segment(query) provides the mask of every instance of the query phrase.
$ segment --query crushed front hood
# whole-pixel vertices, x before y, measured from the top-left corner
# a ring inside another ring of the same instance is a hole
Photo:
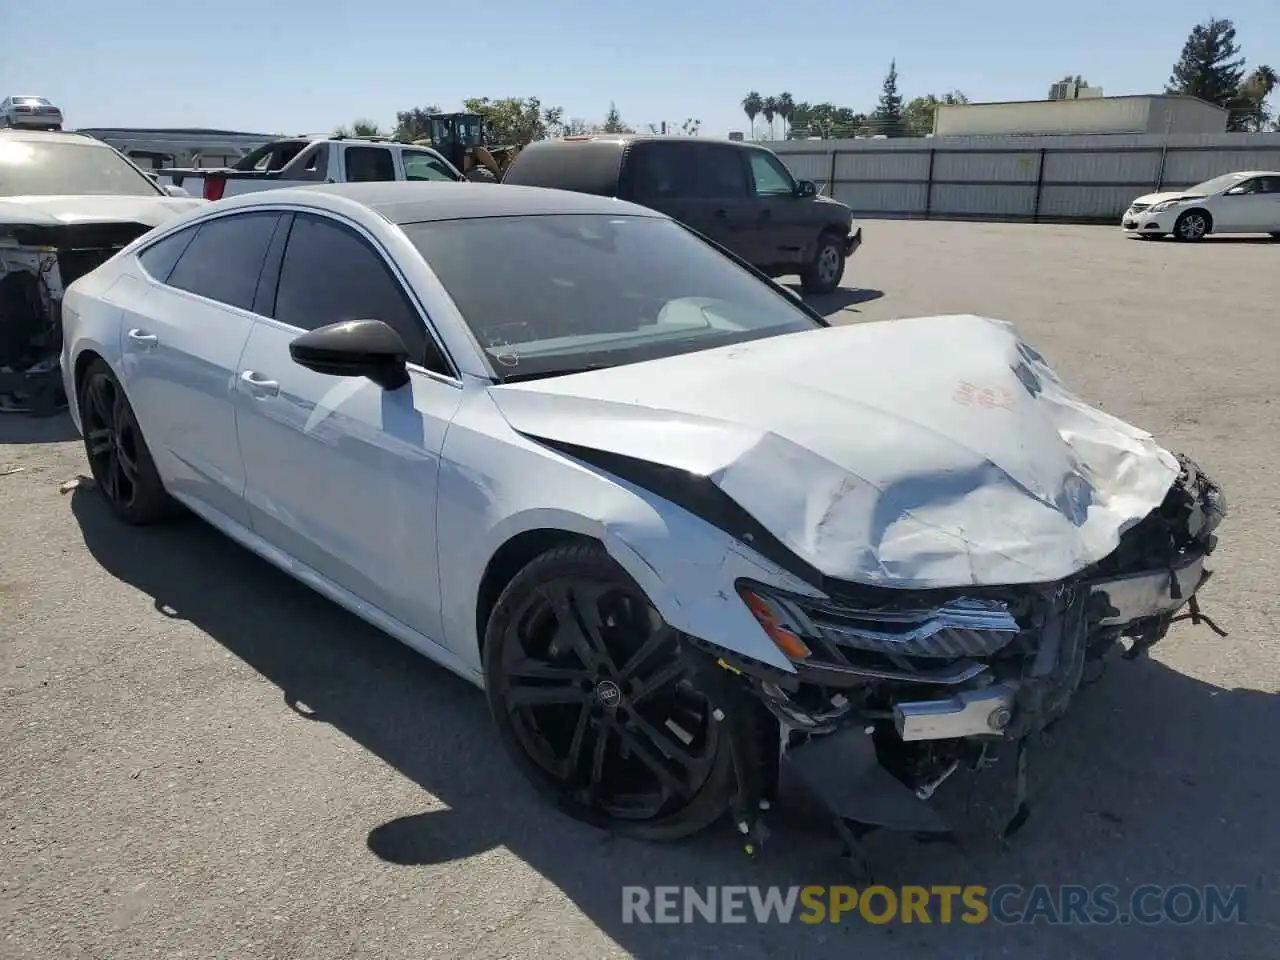
[[[829,328],[588,373],[492,387],[492,396],[513,429],[535,438],[649,461],[709,479],[798,557],[828,577],[885,586],[921,588],[1049,582],[1075,573],[1112,553],[1122,533],[1160,504],[1179,471],[1178,460],[1143,432],[1076,398],[1006,322],[974,316],[938,316]]]
[[[134,222],[154,227],[207,202],[203,200],[157,196],[34,196],[0,197],[0,226],[16,224],[22,225],[55,227],[83,223]]]

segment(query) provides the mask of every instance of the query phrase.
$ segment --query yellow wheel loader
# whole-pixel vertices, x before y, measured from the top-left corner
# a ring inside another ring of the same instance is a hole
[[[519,145],[497,146],[489,143],[484,118],[474,113],[430,114],[430,137],[414,141],[418,145],[429,146],[442,154],[470,180],[481,182],[499,182],[520,151]]]

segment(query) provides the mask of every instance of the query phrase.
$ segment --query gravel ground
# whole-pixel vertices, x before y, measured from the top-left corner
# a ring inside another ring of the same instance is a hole
[[[800,799],[778,814],[773,845],[753,864],[725,831],[666,848],[613,839],[568,821],[536,801],[499,751],[481,694],[309,592],[196,521],[138,532],[111,523],[91,489],[60,494],[59,485],[86,468],[68,421],[0,417],[0,771],[0,956],[22,958],[332,958],[707,956],[808,958],[883,953],[906,957],[1276,957],[1280,843],[1271,809],[1280,787],[1280,707],[1273,577],[1280,576],[1280,419],[1274,377],[1280,366],[1277,301],[1280,244],[1215,239],[1198,246],[1132,241],[1106,228],[870,221],[846,289],[821,306],[848,323],[936,312],[974,312],[1014,320],[1079,392],[1196,458],[1224,483],[1232,508],[1203,607],[1230,636],[1180,622],[1149,661],[1114,665],[1035,756],[1033,818],[1007,851],[987,837],[980,791],[958,776],[943,787],[943,803],[970,817],[964,850],[879,834],[871,840],[881,882],[892,884],[1243,884],[1249,889],[1247,924],[1212,927],[915,925],[638,926],[621,922],[621,884],[846,884],[832,840]]]

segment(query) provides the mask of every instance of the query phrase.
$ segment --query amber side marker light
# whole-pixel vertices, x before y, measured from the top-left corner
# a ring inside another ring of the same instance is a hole
[[[793,661],[807,660],[811,655],[811,651],[799,637],[783,623],[781,615],[767,599],[745,587],[738,587],[738,593],[764,631],[780,650]]]

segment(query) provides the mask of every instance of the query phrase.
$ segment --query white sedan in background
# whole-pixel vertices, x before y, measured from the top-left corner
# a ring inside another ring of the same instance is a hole
[[[1136,198],[1123,216],[1122,228],[1145,239],[1170,234],[1182,241],[1199,241],[1209,234],[1267,233],[1280,239],[1280,171],[1247,171],[1225,174],[1183,190],[1149,194]]]
[[[905,829],[936,829],[938,814],[922,798],[988,740],[1025,741],[1066,707],[1091,661],[1127,635],[1145,650],[1199,588],[1225,506],[1218,486],[1142,432],[1075,398],[1007,323],[967,315],[832,327],[798,299],[666,216],[622,201],[564,191],[473,183],[385,182],[268,190],[216,202],[149,233],[71,287],[64,301],[63,379],[99,492],[124,523],[152,523],[182,504],[272,563],[485,690],[504,746],[527,776],[571,814],[638,836],[665,840],[698,831],[732,807],[737,828],[752,835],[781,755],[845,817]],[[871,796],[859,772],[893,763]]]

